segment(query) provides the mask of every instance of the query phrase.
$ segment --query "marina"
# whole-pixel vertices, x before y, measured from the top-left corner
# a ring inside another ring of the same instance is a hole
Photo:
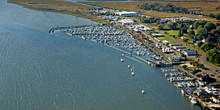
[[[139,41],[135,40],[132,35],[124,31],[116,29],[110,26],[95,25],[93,26],[78,26],[74,27],[56,28],[52,28],[50,32],[59,33],[59,32],[64,33],[71,36],[72,38],[76,37],[80,38],[84,40],[89,40],[97,43],[101,43],[109,47],[113,48],[129,55],[134,56],[138,59],[150,65],[155,66],[162,66],[161,64],[165,63],[165,61],[163,61],[154,54],[153,54],[143,46],[142,45]],[[121,59],[122,62],[125,62],[123,61],[125,60]],[[121,55],[124,56],[124,55],[125,54]]]
[[[95,25],[97,23],[90,20],[72,16],[68,16],[63,14],[43,12],[31,10],[16,5],[8,4],[6,0],[2,0],[0,4],[2,6],[0,11],[3,15],[0,20],[5,23],[0,22],[0,29],[1,37],[0,42],[1,54],[0,58],[1,62],[0,85],[0,108],[4,110],[24,110],[28,109],[33,110],[53,110],[57,109],[68,110],[72,109],[79,110],[132,110],[136,109],[141,110],[169,110],[178,108],[180,110],[199,110],[199,106],[191,106],[191,102],[186,98],[181,96],[180,90],[173,86],[164,76],[160,69],[155,67],[156,61],[163,61],[157,58],[156,55],[144,47],[129,34],[111,27],[101,27],[107,31],[100,32],[99,35],[83,33],[77,34],[81,30],[73,31],[75,27],[80,24],[77,28],[82,29],[90,27],[96,29]],[[181,73],[173,70],[172,77],[180,77]],[[49,35],[48,30],[53,27],[66,27],[64,28],[54,28]],[[131,71],[135,72],[135,76],[131,76]],[[163,68],[165,72],[172,69]],[[41,15],[36,21],[36,15]],[[73,25],[71,28],[65,26]],[[95,32],[99,33],[99,29]],[[122,63],[120,59],[124,59]],[[28,16],[28,21],[25,20]],[[170,71],[166,73],[169,75]],[[175,83],[176,81],[171,82]]]

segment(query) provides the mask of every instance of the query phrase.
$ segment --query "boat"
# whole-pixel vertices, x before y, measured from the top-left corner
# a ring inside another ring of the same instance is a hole
[[[130,68],[130,65],[128,65],[128,68]]]
[[[145,92],[142,88],[142,94],[145,94]]]
[[[123,57],[126,55],[122,54]]]
[[[182,88],[181,92],[184,96],[185,92]]]
[[[131,74],[133,77],[135,75],[134,71],[132,71]]]
[[[192,97],[191,102],[193,104],[197,104],[197,101],[195,97]]]
[[[123,58],[122,60],[121,58],[121,62],[124,62]]]

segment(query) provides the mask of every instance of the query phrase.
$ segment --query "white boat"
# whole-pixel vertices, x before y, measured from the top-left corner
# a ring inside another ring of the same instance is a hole
[[[142,94],[145,94],[145,92],[142,88]]]
[[[124,62],[123,58],[122,60],[121,58],[121,62]]]
[[[197,101],[195,97],[192,97],[191,102],[193,104],[197,104]]]
[[[134,71],[132,71],[131,74],[133,77],[135,75]]]
[[[122,56],[125,56],[123,53]]]
[[[182,88],[181,92],[184,96],[185,92]]]
[[[130,65],[128,65],[128,68],[130,68]]]

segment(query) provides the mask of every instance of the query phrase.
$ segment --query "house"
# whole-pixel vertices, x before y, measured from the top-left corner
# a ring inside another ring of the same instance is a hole
[[[197,52],[196,52],[192,50],[184,50],[182,53],[188,56],[193,56],[197,55]]]

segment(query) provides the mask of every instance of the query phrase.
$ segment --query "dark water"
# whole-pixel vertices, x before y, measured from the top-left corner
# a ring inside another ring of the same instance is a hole
[[[149,66],[126,55],[124,63],[120,62],[121,52],[112,49],[101,44],[82,40],[78,38],[71,38],[65,35],[54,35],[48,34],[48,30],[52,27],[75,25],[98,24],[90,20],[72,16],[54,13],[29,10],[16,5],[6,3],[6,1],[0,1],[0,73],[0,110],[178,110],[198,110],[199,106],[192,106],[189,100],[181,96],[180,90],[175,87],[163,77],[164,75],[159,68]],[[128,64],[135,65],[136,77],[131,77],[130,73],[127,67]],[[146,91],[145,95],[140,94],[142,89]]]

